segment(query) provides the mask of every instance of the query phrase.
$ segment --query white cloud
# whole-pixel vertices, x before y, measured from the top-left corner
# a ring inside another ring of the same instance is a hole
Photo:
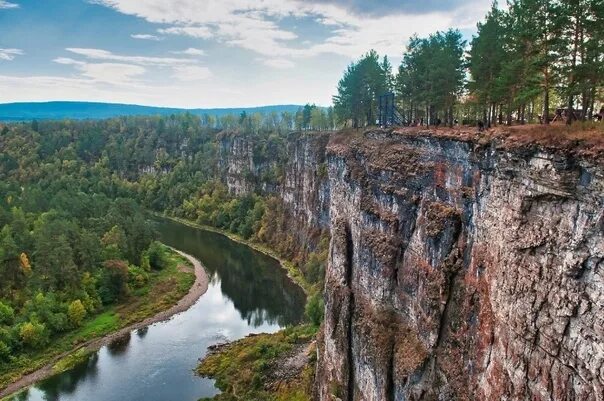
[[[119,63],[91,63],[75,60],[70,58],[60,57],[52,61],[65,65],[73,65],[80,72],[81,77],[89,79],[97,83],[101,83],[113,85],[129,85],[137,83],[139,77],[145,74],[146,69],[138,65]]]
[[[291,60],[283,59],[272,59],[269,58],[265,59],[257,59],[257,60],[262,62],[267,66],[278,69],[287,69],[295,67],[295,65]]]
[[[21,49],[7,48],[6,49],[0,48],[0,61],[13,61],[16,56],[23,55],[24,53]]]
[[[174,54],[178,54],[194,56],[205,56],[206,54],[204,50],[203,49],[193,48],[188,48],[188,49],[180,51],[175,51],[171,52]]]
[[[9,2],[4,0],[0,0],[0,9],[12,9],[19,8],[19,6],[18,4]]]
[[[132,33],[131,38],[143,40],[162,41],[162,38],[155,35],[147,34],[133,34]]]
[[[125,14],[134,15],[153,23],[170,24],[174,26],[159,29],[159,33],[181,35],[205,39],[213,38],[228,45],[240,47],[271,58],[312,57],[321,54],[336,54],[354,59],[372,48],[383,54],[394,56],[400,55],[408,38],[415,33],[424,35],[451,27],[473,28],[489,7],[491,0],[469,0],[442,11],[435,11],[435,3],[426,4],[427,11],[408,14],[391,13],[360,15],[351,7],[345,7],[346,2],[314,2],[294,0],[207,0],[92,0],[98,4],[105,5]],[[304,46],[295,32],[284,24],[284,17],[307,18],[331,30],[327,37],[309,46]]]
[[[189,65],[191,66],[175,66],[173,69],[173,77],[181,81],[195,81],[204,80],[212,76],[210,69],[206,67]]]
[[[144,65],[169,66],[183,64],[190,64],[192,60],[185,58],[157,57],[137,56],[118,55],[106,50],[89,48],[67,48],[66,51],[83,56],[89,59],[98,60],[114,61]]]
[[[175,27],[158,29],[158,32],[162,34],[183,35],[190,36],[196,38],[208,39],[214,36],[210,28],[205,26],[200,27],[196,26],[191,26],[187,27]]]
[[[119,55],[100,49],[68,48],[70,52],[84,57],[84,61],[66,57],[60,57],[53,59],[55,63],[74,66],[76,70],[80,73],[80,77],[87,78],[102,83],[114,85],[137,85],[142,84],[142,76],[158,69],[170,69],[172,77],[180,81],[198,81],[208,79],[212,74],[209,68],[197,64],[197,60],[189,58],[153,57]],[[197,55],[203,52],[199,49],[190,48],[178,53],[189,55]]]

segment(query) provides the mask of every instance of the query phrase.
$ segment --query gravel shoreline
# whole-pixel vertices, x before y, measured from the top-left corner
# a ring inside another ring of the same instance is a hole
[[[178,301],[178,303],[170,308],[142,321],[123,328],[118,331],[97,339],[90,340],[67,352],[54,357],[47,365],[31,373],[27,374],[0,391],[0,399],[32,385],[53,375],[53,367],[59,360],[76,351],[84,348],[90,351],[95,351],[132,331],[146,327],[156,323],[168,320],[173,316],[189,309],[208,289],[209,279],[205,270],[200,261],[192,256],[173,248],[172,249],[176,252],[190,261],[194,265],[195,282],[186,295]]]

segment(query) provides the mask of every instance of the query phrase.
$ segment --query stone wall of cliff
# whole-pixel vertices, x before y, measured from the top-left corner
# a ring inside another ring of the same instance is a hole
[[[290,134],[281,146],[281,159],[258,158],[258,143],[236,136],[223,137],[219,154],[222,178],[233,194],[260,192],[277,200],[276,207],[283,219],[274,242],[287,237],[299,256],[315,246],[322,232],[332,233],[325,287],[326,317],[318,345],[317,399],[323,400],[366,401],[459,400],[604,401],[604,164],[591,156],[553,146],[540,146],[530,140],[513,144],[477,135],[439,135],[428,132],[411,133],[376,130],[364,133],[326,134]],[[281,168],[278,180],[266,180],[266,172]]]
[[[328,164],[331,199],[331,246],[326,281],[326,316],[320,350],[318,393],[320,400],[594,400],[604,400],[604,169],[585,158],[559,151],[545,151],[534,145],[509,150],[493,142],[444,138],[425,133],[409,135],[377,131],[361,135],[335,136],[328,147]]]
[[[290,133],[286,138],[274,136],[269,138],[232,133],[224,133],[219,137],[217,162],[219,175],[231,194],[240,196],[254,192],[271,198],[270,206],[277,222],[274,227],[274,232],[267,234],[267,242],[275,249],[298,262],[303,261],[308,253],[316,249],[322,237],[328,233],[330,221],[329,217],[330,195],[326,159],[326,147],[329,140],[329,134],[312,132],[306,133]]]

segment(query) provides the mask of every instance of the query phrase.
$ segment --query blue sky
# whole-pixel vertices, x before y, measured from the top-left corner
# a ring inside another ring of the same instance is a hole
[[[459,28],[469,38],[490,5],[491,0],[444,1],[434,0],[304,0],[0,0],[0,102],[63,100],[103,101],[179,107],[239,107],[272,104],[330,103],[338,80],[348,64],[372,48],[390,57],[394,65],[398,65],[407,40],[413,34],[426,35],[437,30]]]

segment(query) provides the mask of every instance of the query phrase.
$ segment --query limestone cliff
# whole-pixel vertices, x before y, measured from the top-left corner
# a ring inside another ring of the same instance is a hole
[[[305,255],[316,248],[321,237],[329,228],[329,216],[330,196],[326,160],[326,148],[329,138],[329,133],[291,133],[284,139],[278,136],[261,138],[232,133],[221,134],[218,143],[218,173],[231,194],[243,195],[255,192],[274,198],[271,207],[277,209],[276,216],[280,219],[268,241],[275,248],[289,257],[303,260]]]
[[[496,142],[440,137],[428,133],[411,135],[378,131],[359,136],[336,136],[327,147],[331,198],[331,248],[326,280],[326,316],[320,352],[319,399],[368,400],[604,400],[604,168],[578,155],[528,145],[509,149],[496,146]]]
[[[331,241],[325,287],[326,317],[320,341],[316,397],[321,400],[367,401],[448,400],[494,400],[603,401],[604,391],[604,163],[586,149],[577,151],[564,146],[538,144],[535,138],[520,142],[476,135],[442,135],[431,132],[375,131],[332,135],[291,134],[280,147],[282,161],[258,158],[258,144],[230,136],[222,142],[223,178],[233,193],[261,192],[277,198],[285,218],[282,230],[290,234],[299,250],[315,245],[318,231],[330,229]],[[265,172],[282,165],[278,179],[268,183]]]

